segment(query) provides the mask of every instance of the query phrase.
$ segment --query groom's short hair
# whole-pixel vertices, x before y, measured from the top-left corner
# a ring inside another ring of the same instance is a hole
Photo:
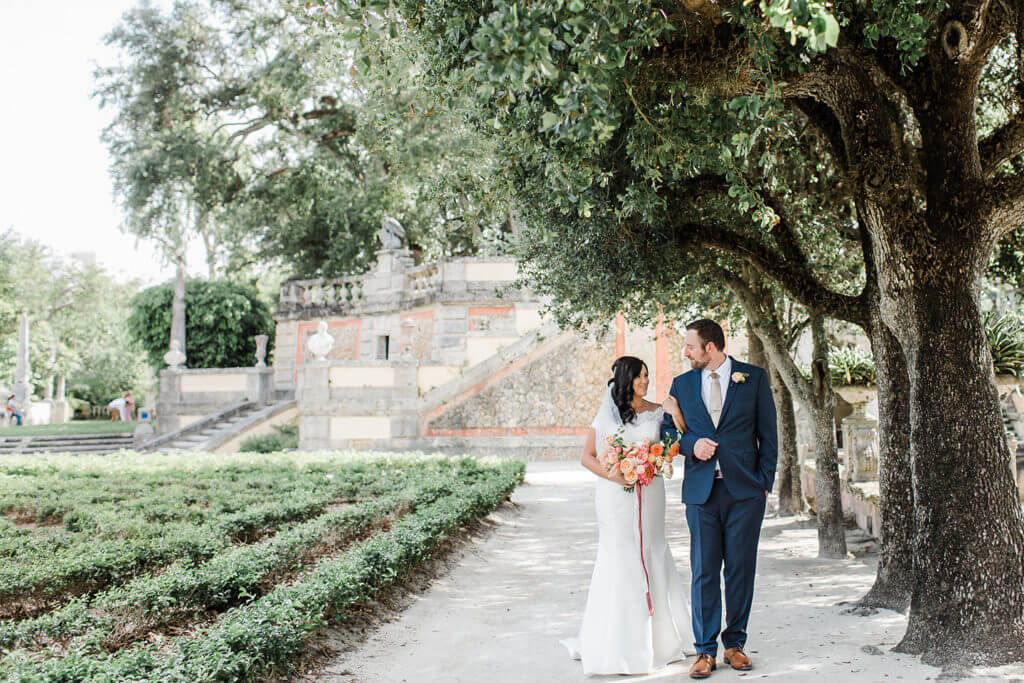
[[[709,342],[714,343],[719,351],[723,351],[725,347],[725,335],[721,326],[716,322],[710,319],[704,318],[691,322],[685,326],[687,330],[695,330],[700,338],[702,348],[706,346]]]

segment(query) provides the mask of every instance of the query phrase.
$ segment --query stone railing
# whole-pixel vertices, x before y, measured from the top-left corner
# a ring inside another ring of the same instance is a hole
[[[282,284],[280,300],[282,309],[290,310],[310,308],[357,307],[363,297],[366,276],[323,280],[301,280],[289,281]]]
[[[407,271],[407,278],[406,289],[412,298],[416,299],[427,298],[438,293],[442,290],[442,270],[437,263],[432,264],[426,264]]]
[[[413,307],[440,300],[495,298],[501,289],[504,297],[513,300],[530,297],[529,293],[508,288],[515,279],[516,266],[514,259],[471,257],[451,259],[415,266],[411,252],[399,250],[380,252],[374,269],[364,275],[318,280],[293,280],[282,283],[277,319],[297,319],[331,315],[354,315]]]

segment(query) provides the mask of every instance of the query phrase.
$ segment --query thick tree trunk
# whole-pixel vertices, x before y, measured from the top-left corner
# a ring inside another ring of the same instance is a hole
[[[902,341],[910,380],[911,458],[915,507],[914,552],[916,562],[908,629],[899,651],[924,654],[926,662],[945,663],[983,654],[992,662],[1019,659],[1024,639],[1024,516],[1008,463],[1010,455],[1004,433],[989,350],[977,302],[979,276],[972,277],[968,267],[936,271],[920,268],[929,274],[926,285],[901,293],[911,298],[891,310],[904,324]]]
[[[841,498],[841,484],[839,476],[834,412],[835,396],[832,387],[823,317],[813,313],[811,323],[813,343],[811,414],[815,441],[815,506],[818,523],[819,557],[845,558],[847,553]]]
[[[798,457],[796,420],[792,395],[776,369],[772,366],[771,371],[772,390],[777,411],[777,422],[779,449],[777,480],[779,503],[779,514],[784,517],[799,514],[804,511],[804,505]]]
[[[909,399],[910,389],[905,360],[898,341],[881,319],[876,305],[871,315],[870,336],[878,383],[879,454],[879,475],[881,528],[877,532],[880,538],[881,549],[875,584],[859,602],[856,607],[871,610],[882,608],[904,612],[909,605],[914,573],[913,550],[913,496],[910,461],[910,426]]]

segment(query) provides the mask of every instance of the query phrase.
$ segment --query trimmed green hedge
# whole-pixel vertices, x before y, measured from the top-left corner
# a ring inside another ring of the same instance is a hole
[[[137,633],[165,624],[177,614],[225,609],[262,594],[261,586],[272,574],[301,569],[311,561],[313,553],[322,553],[367,533],[388,516],[407,509],[414,509],[447,493],[454,483],[451,477],[437,475],[405,491],[326,513],[281,532],[259,543],[236,547],[201,564],[178,562],[159,574],[141,576],[124,585],[116,586],[94,597],[91,602],[79,599],[60,609],[33,619],[0,623],[0,648],[44,645],[48,640],[88,634],[90,640],[109,637],[116,631],[125,632],[123,624],[130,624]]]
[[[390,530],[358,544],[339,557],[325,559],[293,584],[280,586],[260,598],[225,613],[214,625],[191,636],[170,639],[169,647],[142,646],[113,654],[76,651],[59,660],[18,650],[0,663],[0,671],[11,681],[125,681],[134,680],[201,681],[254,680],[269,672],[282,670],[300,653],[316,630],[329,623],[343,620],[347,610],[401,579],[462,525],[492,510],[522,481],[525,469],[523,462],[509,461],[482,463],[465,459],[455,464],[462,486],[395,522]]]

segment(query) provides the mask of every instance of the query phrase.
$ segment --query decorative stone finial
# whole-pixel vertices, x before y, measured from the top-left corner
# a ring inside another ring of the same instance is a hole
[[[328,326],[326,321],[322,320],[318,323],[317,333],[311,336],[307,343],[307,347],[313,354],[316,360],[323,361],[327,359],[327,355],[332,348],[335,342],[334,338],[328,333]]]
[[[255,367],[262,368],[267,366],[265,362],[268,340],[269,339],[268,335],[255,335],[256,346],[255,359],[256,360]]]

